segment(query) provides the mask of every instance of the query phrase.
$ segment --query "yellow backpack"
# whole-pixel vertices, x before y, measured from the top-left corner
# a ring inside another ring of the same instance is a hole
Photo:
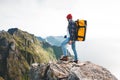
[[[86,20],[79,20],[79,19],[75,21],[76,23],[76,28],[77,26],[76,30],[77,28],[76,40],[79,41],[85,41],[86,32],[87,22]]]

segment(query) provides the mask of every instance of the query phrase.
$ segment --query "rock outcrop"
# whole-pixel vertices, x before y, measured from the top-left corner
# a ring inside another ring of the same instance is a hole
[[[31,80],[117,80],[117,77],[116,79],[114,75],[113,75],[106,69],[101,66],[94,64],[88,61],[84,62],[79,62],[78,64],[71,62],[59,62],[55,63],[43,64],[36,63],[31,65],[30,71],[30,75],[29,75]]]

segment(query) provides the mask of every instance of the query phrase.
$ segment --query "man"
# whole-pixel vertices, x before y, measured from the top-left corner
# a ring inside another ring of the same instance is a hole
[[[62,47],[63,54],[64,56],[59,60],[67,61],[68,60],[67,51],[66,45],[69,44],[70,44],[74,53],[74,62],[77,63],[78,62],[78,58],[77,53],[75,46],[76,34],[76,28],[75,23],[72,19],[72,15],[70,14],[69,13],[66,17],[68,21],[68,27],[67,28],[68,34],[66,38],[67,39],[63,41],[61,45]]]

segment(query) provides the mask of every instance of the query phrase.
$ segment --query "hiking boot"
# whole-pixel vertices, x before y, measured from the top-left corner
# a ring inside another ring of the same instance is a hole
[[[78,60],[76,60],[72,62],[78,63]]]
[[[68,56],[63,56],[60,60],[64,61],[68,61]]]

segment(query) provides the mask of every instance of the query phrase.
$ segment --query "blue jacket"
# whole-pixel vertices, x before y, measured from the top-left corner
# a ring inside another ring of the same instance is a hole
[[[75,41],[76,39],[76,32],[77,34],[76,29],[75,22],[73,20],[69,20],[68,25],[68,29],[70,37],[70,40]]]

